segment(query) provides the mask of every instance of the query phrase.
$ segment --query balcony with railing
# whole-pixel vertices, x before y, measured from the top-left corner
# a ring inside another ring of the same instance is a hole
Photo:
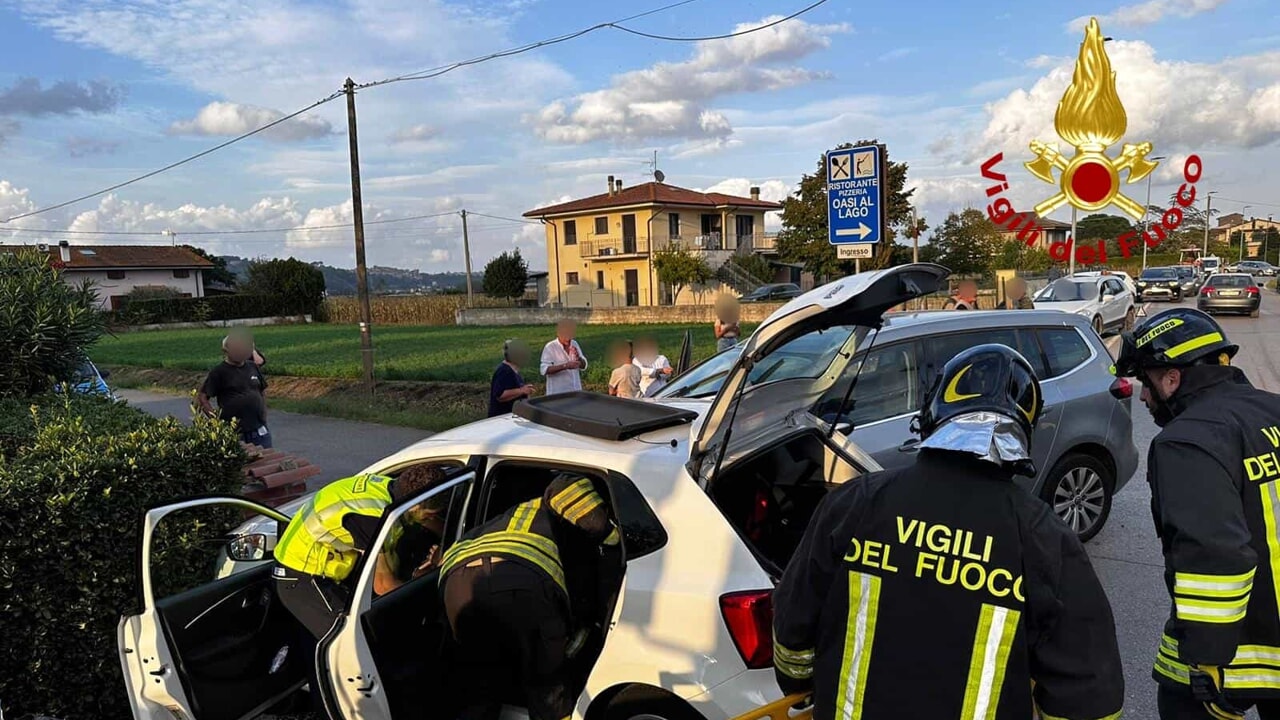
[[[579,242],[579,252],[581,257],[595,259],[606,259],[615,257],[628,258],[639,256],[647,256],[650,251],[650,242],[647,238],[627,237],[618,238],[596,237],[592,239]]]

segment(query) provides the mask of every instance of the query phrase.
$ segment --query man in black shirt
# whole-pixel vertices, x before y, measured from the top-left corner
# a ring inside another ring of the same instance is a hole
[[[516,400],[531,397],[534,391],[533,386],[525,382],[520,373],[521,366],[527,363],[530,357],[529,349],[522,341],[515,339],[508,339],[503,346],[504,362],[497,367],[492,377],[487,417],[494,417],[512,412]]]
[[[198,394],[197,402],[202,411],[212,416],[215,412],[211,401],[216,400],[218,405],[217,415],[224,421],[236,419],[241,441],[265,448],[272,448],[272,438],[267,425],[267,412],[265,399],[266,379],[252,359],[254,351],[252,339],[247,333],[233,333],[224,338],[222,345],[225,360],[209,373]]]

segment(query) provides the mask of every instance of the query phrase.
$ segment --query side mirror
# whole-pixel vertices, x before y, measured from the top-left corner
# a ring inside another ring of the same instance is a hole
[[[260,561],[267,558],[266,547],[266,535],[259,533],[240,535],[229,540],[226,547],[228,557],[233,561],[242,562]]]

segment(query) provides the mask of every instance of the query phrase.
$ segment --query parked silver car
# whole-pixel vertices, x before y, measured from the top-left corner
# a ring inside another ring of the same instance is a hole
[[[935,312],[888,315],[881,332],[868,338],[841,378],[810,412],[832,423],[887,469],[912,462],[918,439],[909,426],[922,405],[923,395],[948,360],[969,347],[988,342],[1002,343],[1018,350],[1034,365],[1041,380],[1046,405],[1032,444],[1038,477],[1019,477],[1018,482],[1045,500],[1086,541],[1105,525],[1114,495],[1133,476],[1139,460],[1132,433],[1132,383],[1113,375],[1111,354],[1085,317],[1046,310]],[[839,352],[853,329],[839,327],[811,334],[752,370],[753,378],[799,376],[830,364],[831,353]],[[701,397],[714,395],[737,354],[732,348],[700,364],[667,385],[658,397]],[[854,375],[859,375],[848,409],[841,406]]]

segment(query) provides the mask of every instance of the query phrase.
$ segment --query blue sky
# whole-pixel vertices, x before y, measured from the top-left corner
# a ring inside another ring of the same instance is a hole
[[[936,224],[951,210],[985,203],[977,164],[996,151],[1005,151],[1017,206],[1028,208],[1047,193],[1021,166],[1029,139],[1057,140],[1051,124],[1082,36],[1078,18],[1099,16],[1129,118],[1128,142],[1151,140],[1156,154],[1172,156],[1154,175],[1153,197],[1168,197],[1187,153],[1205,156],[1204,188],[1221,193],[1214,205],[1231,213],[1252,200],[1251,215],[1280,213],[1280,8],[1268,0],[1148,0],[1136,3],[956,2],[829,2],[797,20],[733,40],[690,43],[660,42],[606,30],[560,45],[459,70],[442,78],[369,88],[358,95],[366,219],[390,219],[460,210],[513,218],[538,205],[602,191],[607,174],[643,183],[654,150],[670,184],[744,194],[752,184],[778,200],[835,144],[873,136],[888,144],[892,158],[909,162],[922,216]],[[363,83],[492,52],[660,6],[660,0],[623,6],[565,0],[242,2],[231,0],[0,0],[0,219],[100,189],[197,151],[333,93],[348,75]],[[345,106],[340,99],[280,128],[158,177],[70,207],[10,224],[32,230],[0,232],[25,242],[53,238],[40,230],[202,232],[337,224],[350,219]],[[369,226],[369,262],[438,271],[462,268],[459,219],[446,217]],[[750,27],[801,8],[806,0],[695,1],[627,24],[658,35],[708,35]],[[349,230],[190,237],[215,252],[297,257],[353,265]],[[499,251],[519,246],[536,268],[546,264],[540,227],[487,218],[472,220],[473,256],[478,265]],[[120,237],[79,235],[75,242],[122,241]],[[140,235],[123,241],[166,242],[162,237]],[[1146,187],[1131,185],[1130,192],[1141,203]]]

